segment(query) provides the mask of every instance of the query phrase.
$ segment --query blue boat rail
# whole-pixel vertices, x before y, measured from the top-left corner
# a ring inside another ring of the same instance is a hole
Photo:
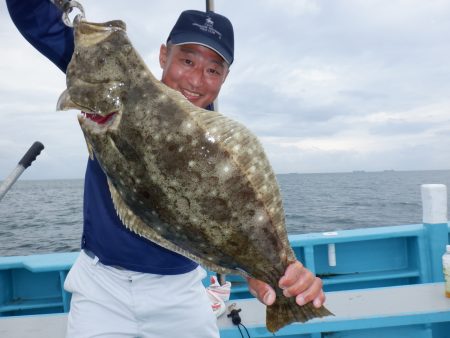
[[[323,279],[324,290],[332,294],[352,290],[419,285],[427,283],[443,283],[442,258],[446,244],[450,242],[450,231],[447,219],[447,194],[446,187],[442,185],[422,185],[423,224],[416,224],[338,231],[334,232],[289,235],[290,242],[298,258],[309,269]],[[0,257],[0,317],[17,317],[29,315],[68,313],[70,304],[70,294],[64,291],[63,284],[69,270],[80,252],[71,252],[24,256]],[[226,279],[232,282],[231,300],[251,299],[245,279],[239,276],[227,275]],[[450,330],[450,305],[447,313],[440,314],[446,324],[438,324]],[[205,286],[209,284],[209,275],[204,281]],[[322,337],[313,335],[308,337]]]

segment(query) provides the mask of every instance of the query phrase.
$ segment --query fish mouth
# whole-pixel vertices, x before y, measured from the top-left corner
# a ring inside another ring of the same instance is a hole
[[[90,111],[82,110],[77,116],[79,122],[82,129],[89,132],[94,134],[111,131],[117,129],[120,122],[120,112],[116,111],[106,114],[101,114],[94,112]]]
[[[114,117],[118,112],[117,111],[104,115],[82,111],[81,114],[81,118],[86,118],[100,125],[103,125],[108,123],[112,123],[112,120]]]
[[[61,95],[58,101],[57,106],[57,110],[65,110],[74,109],[82,111],[78,116],[79,124],[85,125],[89,125],[99,127],[105,127],[117,126],[120,120],[121,119],[116,118],[120,115],[120,110],[115,110],[107,113],[101,112],[96,112],[92,109],[76,102],[71,98],[67,89]]]

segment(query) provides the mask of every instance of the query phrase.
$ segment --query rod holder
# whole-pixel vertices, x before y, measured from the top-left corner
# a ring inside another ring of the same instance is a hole
[[[328,262],[329,266],[334,267],[336,266],[336,250],[335,245],[334,243],[330,243],[329,245],[328,243]]]
[[[425,184],[421,186],[421,190],[423,213],[423,223],[429,258],[429,278],[421,282],[443,282],[442,263],[442,256],[445,251],[445,248],[448,242],[448,228],[447,205],[447,187],[443,184]]]
[[[442,184],[423,184],[421,187],[421,191],[423,210],[423,224],[436,224],[447,223],[447,189],[446,185]]]

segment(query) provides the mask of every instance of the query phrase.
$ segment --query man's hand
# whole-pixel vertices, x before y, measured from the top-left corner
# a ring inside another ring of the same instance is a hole
[[[283,277],[281,277],[278,284],[281,289],[283,289],[283,294],[287,297],[296,297],[296,303],[301,306],[312,301],[316,308],[321,307],[325,301],[325,295],[322,289],[322,280],[314,275],[298,261],[288,266]],[[247,278],[250,293],[266,305],[270,305],[274,303],[276,297],[275,292],[269,285],[261,281],[251,278]]]

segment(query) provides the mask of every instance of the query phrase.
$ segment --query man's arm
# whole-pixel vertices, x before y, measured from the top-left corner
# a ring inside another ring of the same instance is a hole
[[[20,32],[25,38],[30,43],[64,72],[65,72],[72,55],[74,47],[74,43],[73,30],[62,22],[62,12],[48,0],[6,0],[7,6],[12,20]]]

